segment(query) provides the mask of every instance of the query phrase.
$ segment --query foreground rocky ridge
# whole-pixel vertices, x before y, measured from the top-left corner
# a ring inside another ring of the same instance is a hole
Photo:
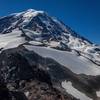
[[[13,83],[13,85],[11,85],[11,82],[9,86],[7,84],[8,88],[7,89],[6,84],[4,87],[4,82],[2,85],[0,82],[0,100],[57,100],[55,99],[60,100],[78,100],[76,99],[72,96],[66,93],[66,94],[63,93],[54,88],[49,86],[48,84],[35,80],[27,80],[29,81],[22,80],[24,81],[20,81],[19,89],[18,86],[16,89],[16,83]]]
[[[13,49],[4,50],[0,55],[0,68],[1,74],[0,74],[4,81],[4,84],[5,82],[7,88],[5,88],[8,92],[17,96],[15,98],[19,97],[19,95],[26,96],[21,98],[27,98],[25,99],[21,99],[19,98],[18,100],[43,100],[56,100],[58,97],[58,100],[77,100],[77,99],[67,93],[62,86],[62,82],[66,80],[67,81],[71,81],[74,87],[89,97],[94,100],[98,100],[98,98],[96,92],[97,91],[100,89],[100,76],[94,76],[78,74],[73,73],[71,70],[66,68],[58,63],[54,60],[49,58],[44,58],[37,54],[33,51],[29,51],[22,45],[18,47]],[[10,95],[11,94],[7,95],[10,96]],[[8,90],[9,88],[9,92]],[[18,99],[14,99],[16,100]]]

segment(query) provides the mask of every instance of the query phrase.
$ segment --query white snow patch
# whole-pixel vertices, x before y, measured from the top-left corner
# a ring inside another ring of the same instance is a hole
[[[96,93],[99,98],[100,96],[100,91],[97,91]]]
[[[62,81],[62,87],[67,90],[65,91],[72,95],[78,99],[83,100],[93,100],[87,96],[83,93],[78,90],[72,86],[72,84],[69,80],[68,82],[64,81],[63,83]]]
[[[43,45],[43,43],[36,41],[30,41],[29,43],[33,45]]]
[[[27,98],[29,95],[29,91],[28,91],[24,93]]]
[[[59,46],[60,43],[56,41],[50,41],[49,45],[51,46],[49,47],[55,47]]]

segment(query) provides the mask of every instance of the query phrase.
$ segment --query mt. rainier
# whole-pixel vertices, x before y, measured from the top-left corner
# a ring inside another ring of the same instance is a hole
[[[16,13],[3,17],[0,18],[0,78],[1,76],[0,88],[5,88],[7,89],[2,89],[0,90],[0,100],[8,100],[5,96],[1,95],[1,94],[5,93],[8,95],[9,99],[9,100],[78,100],[78,99],[83,100],[99,100],[100,98],[100,46],[93,43],[81,36],[71,29],[71,28],[55,18],[51,17],[46,13],[43,11],[38,11],[31,9],[28,10],[23,12],[17,13]],[[6,84],[3,87],[2,84]]]

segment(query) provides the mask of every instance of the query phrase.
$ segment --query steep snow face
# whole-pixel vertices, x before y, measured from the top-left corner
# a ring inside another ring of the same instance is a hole
[[[83,100],[94,100],[88,97],[83,93],[79,91],[75,88],[73,87],[71,82],[70,81],[68,82],[64,81],[63,83],[62,81],[62,87],[66,89],[66,93],[67,92],[72,95],[78,99]]]
[[[96,75],[100,75],[100,70],[99,66],[96,65],[89,60],[81,56],[78,56],[74,54],[71,52],[61,51],[53,49],[47,47],[43,47],[37,46],[39,47],[30,45],[24,45],[25,48],[31,51],[33,51],[40,55],[44,57],[52,58],[53,59],[62,65],[69,69],[73,72],[77,74],[83,74],[95,76]]]

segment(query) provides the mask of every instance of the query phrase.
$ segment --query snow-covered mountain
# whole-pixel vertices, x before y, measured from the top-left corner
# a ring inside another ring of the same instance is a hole
[[[36,95],[30,93],[35,90],[33,89],[28,90],[28,87],[24,86],[25,87],[20,86],[21,83],[26,84],[29,84],[32,89],[31,84],[37,83],[37,81],[41,81],[39,87],[41,87],[42,82],[49,85],[51,88],[51,83],[53,88],[58,89],[55,91],[50,88],[49,91],[57,93],[55,92],[60,91],[60,97],[58,97],[62,100],[78,100],[76,99],[85,100],[99,100],[100,94],[100,60],[100,46],[93,43],[78,34],[69,27],[59,20],[53,17],[51,17],[46,13],[43,11],[38,11],[31,9],[28,10],[23,12],[17,13],[16,13],[3,17],[0,18],[0,70],[1,76],[8,87],[11,91],[9,92],[12,92],[16,90],[23,92],[29,100],[36,100],[32,97]],[[56,100],[55,95],[54,97],[53,95],[51,100]],[[13,85],[15,84],[18,85],[17,88]],[[31,80],[30,83],[26,81],[27,80]],[[38,100],[42,100],[42,98],[42,97],[39,99],[35,99]],[[47,99],[43,99],[44,100],[49,100]],[[22,100],[26,100],[28,99],[24,99]],[[20,99],[15,99],[18,100]],[[23,82],[24,79],[24,83]]]
[[[12,37],[14,32],[14,37],[17,32],[18,34],[16,34],[18,36],[19,32],[20,33],[26,35],[23,37],[26,37],[30,40],[37,42],[42,43],[49,47],[65,50],[67,50],[71,49],[77,51],[82,55],[90,59],[95,63],[99,64],[100,66],[100,46],[98,46],[94,44],[86,39],[82,37],[75,32],[69,27],[65,25],[60,21],[52,17],[48,16],[49,15],[42,11],[38,11],[31,9],[28,10],[20,13],[18,13],[12,14],[8,16],[0,18],[0,34],[6,34],[10,33]],[[7,39],[7,36],[5,35],[1,35],[0,37],[1,37],[0,41],[7,41],[5,40],[6,39],[2,40],[5,36]],[[5,44],[6,46],[6,43],[1,43],[0,45]],[[19,37],[16,41],[18,41],[18,39],[21,41]],[[31,43],[33,43],[32,41]],[[11,42],[11,39],[10,40]],[[22,40],[23,42],[23,39]],[[2,49],[2,46],[1,47]]]

